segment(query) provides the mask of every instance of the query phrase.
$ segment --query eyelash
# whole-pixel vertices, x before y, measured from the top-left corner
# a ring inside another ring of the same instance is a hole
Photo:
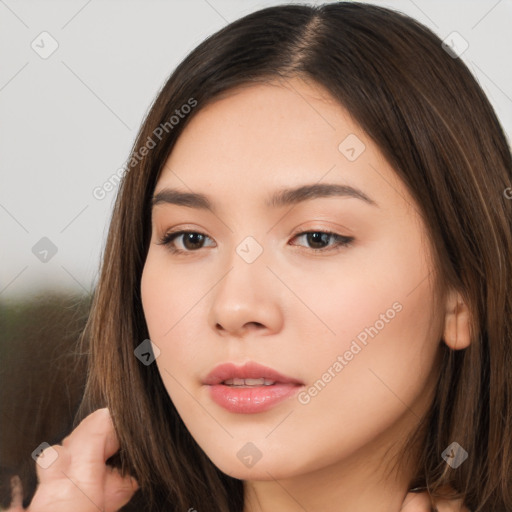
[[[354,240],[354,237],[343,236],[333,232],[317,230],[311,230],[309,231],[299,232],[292,237],[295,238],[304,235],[316,233],[328,235],[337,239],[337,243],[330,247],[317,249],[308,248],[314,253],[338,251],[345,247],[350,246]],[[210,238],[202,232],[180,230],[182,231],[168,232],[162,237],[157,244],[166,246],[170,250],[172,254],[187,254],[197,252],[201,249],[193,250],[186,250],[178,249],[172,245],[175,238],[185,234],[198,234],[208,238]]]

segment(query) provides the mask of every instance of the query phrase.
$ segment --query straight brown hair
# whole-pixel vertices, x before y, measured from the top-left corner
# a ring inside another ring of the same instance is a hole
[[[144,366],[134,355],[134,349],[149,336],[141,304],[140,282],[151,234],[150,202],[157,179],[180,134],[199,110],[236,86],[295,77],[305,78],[323,86],[353,117],[377,145],[417,203],[433,244],[440,284],[460,291],[471,311],[471,345],[466,349],[453,351],[440,341],[440,366],[434,401],[410,442],[420,438],[422,449],[410,487],[426,489],[434,499],[438,497],[461,497],[472,512],[512,511],[512,246],[512,203],[505,192],[512,184],[512,153],[494,110],[482,90],[462,60],[444,50],[440,38],[412,18],[386,8],[352,1],[314,6],[289,4],[262,9],[235,21],[206,39],[181,62],[158,94],[137,136],[115,203],[90,316],[80,340],[89,352],[88,381],[76,423],[98,407],[109,406],[121,446],[119,462],[124,472],[131,472],[140,483],[145,510],[187,510],[196,503],[202,512],[242,512],[244,499],[242,481],[222,473],[207,457],[185,427],[164,386],[156,365]],[[454,470],[441,457],[442,451],[455,440],[470,454],[467,460]],[[195,101],[195,107],[175,124],[168,122],[178,109]],[[151,138],[156,144],[148,151],[141,151]],[[446,485],[457,491],[455,495],[445,495]]]

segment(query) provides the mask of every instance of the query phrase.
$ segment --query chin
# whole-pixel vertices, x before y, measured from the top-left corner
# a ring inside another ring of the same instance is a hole
[[[289,459],[285,466],[282,461],[287,459],[275,451],[271,455],[265,456],[265,454],[257,455],[256,449],[250,446],[246,446],[233,452],[217,454],[217,457],[210,457],[210,459],[217,468],[228,476],[242,480],[249,480],[268,481],[276,479],[283,479],[295,476],[305,472],[305,463],[297,466],[297,461]],[[251,461],[251,449],[253,452]]]

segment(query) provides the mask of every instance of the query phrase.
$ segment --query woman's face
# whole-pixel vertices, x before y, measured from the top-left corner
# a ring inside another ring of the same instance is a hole
[[[240,88],[198,112],[179,138],[156,185],[155,196],[166,189],[207,197],[209,208],[198,201],[176,201],[167,193],[152,207],[152,237],[141,281],[142,302],[151,340],[161,350],[156,363],[170,398],[193,437],[216,466],[231,476],[246,480],[267,480],[296,476],[337,464],[341,469],[359,460],[382,460],[384,451],[397,441],[393,453],[399,457],[399,444],[416,425],[429,402],[435,376],[433,370],[444,319],[434,282],[432,251],[415,202],[370,138],[323,89],[295,78],[286,85],[266,84]],[[220,363],[243,364],[251,360],[302,383],[265,385],[242,381],[243,388],[203,384],[209,373]],[[191,232],[168,239],[169,245],[158,243],[170,232]],[[270,394],[286,392],[282,400],[268,401]]]

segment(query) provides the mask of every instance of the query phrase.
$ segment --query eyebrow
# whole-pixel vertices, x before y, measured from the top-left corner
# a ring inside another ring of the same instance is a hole
[[[337,196],[342,197],[356,198],[361,200],[372,206],[378,207],[377,203],[360,190],[352,186],[339,184],[324,184],[317,183],[313,184],[308,184],[293,188],[289,188],[278,190],[265,202],[265,206],[269,208],[277,208],[297,204],[301,202],[318,198],[331,197]],[[164,188],[152,197],[151,204],[153,207],[159,204],[172,204],[192,208],[216,211],[213,202],[205,195],[201,193],[187,192],[169,188]]]

